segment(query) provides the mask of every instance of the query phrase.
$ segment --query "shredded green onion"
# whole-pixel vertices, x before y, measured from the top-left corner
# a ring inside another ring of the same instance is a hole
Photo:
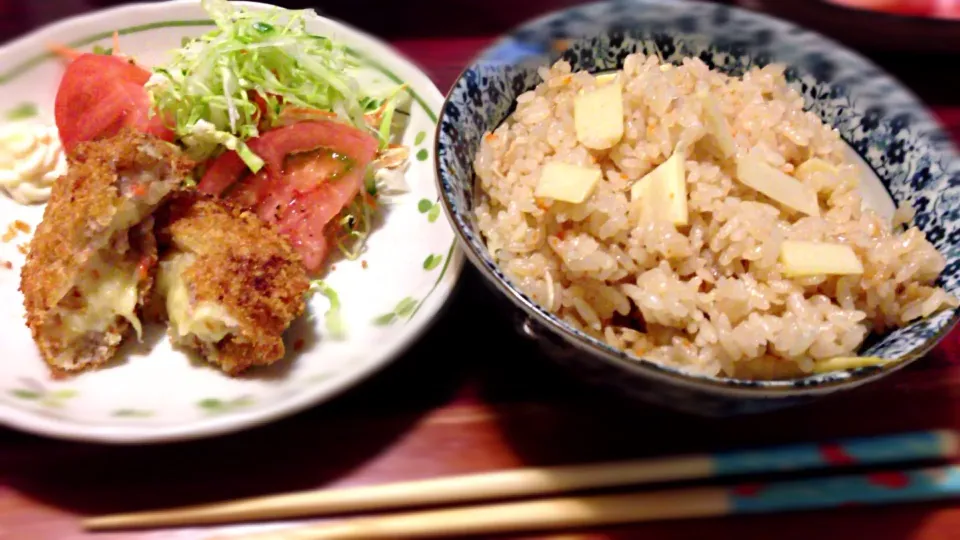
[[[380,149],[382,150],[388,147],[390,143],[391,134],[393,123],[394,114],[397,107],[401,92],[405,89],[405,85],[401,85],[392,91],[390,95],[385,98],[385,103],[379,128],[378,133],[380,141]]]
[[[341,231],[336,238],[337,246],[348,260],[356,260],[362,253],[373,226],[373,218],[374,210],[364,196],[359,196],[342,211],[338,222],[341,227]]]
[[[371,170],[368,170],[364,180],[364,185],[366,192],[375,198],[378,194],[377,181],[375,171]]]
[[[248,11],[234,7],[226,0],[202,0],[201,4],[217,25],[217,29],[184,44],[167,64],[155,69],[147,88],[158,109],[171,117],[173,130],[193,159],[204,160],[214,156],[225,148],[235,150],[251,170],[258,171],[264,162],[242,141],[259,135],[258,126],[264,120],[269,126],[276,120],[281,103],[332,112],[355,126],[365,128],[364,109],[358,83],[345,71],[358,65],[345,48],[324,37],[311,34],[306,29],[306,20],[315,15],[312,10],[282,10]],[[265,119],[261,119],[257,98],[266,104]]]
[[[372,112],[378,109],[381,105],[382,101],[372,97],[367,96],[360,100],[360,104],[366,112]]]
[[[338,294],[328,285],[322,280],[319,279],[311,281],[310,288],[311,292],[315,291],[319,292],[327,298],[331,305],[324,316],[326,328],[335,338],[342,338],[345,334],[345,325],[342,319],[341,310],[341,306]]]
[[[385,107],[380,127],[379,126],[380,150],[387,148],[390,138],[394,112],[396,108],[396,99],[389,99]]]

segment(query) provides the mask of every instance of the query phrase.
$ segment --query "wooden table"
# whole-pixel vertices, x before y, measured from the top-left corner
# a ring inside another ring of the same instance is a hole
[[[159,446],[113,447],[46,440],[10,430],[0,430],[0,539],[72,539],[89,537],[78,528],[78,515],[197,503],[299,489],[366,484],[539,465],[581,462],[779,442],[960,425],[960,334],[954,333],[926,359],[874,386],[804,408],[763,416],[709,421],[615,400],[571,380],[514,334],[511,318],[471,269],[467,271],[449,310],[423,340],[398,362],[340,398],[294,417],[242,433],[204,441]],[[900,506],[886,509],[847,509],[829,512],[676,522],[578,532],[553,538],[591,538],[700,539],[709,534],[718,538],[807,539],[819,536],[928,539],[960,537],[960,503]],[[427,70],[441,89],[447,89],[465,63],[497,33],[556,2],[535,1],[511,11],[509,1],[484,2],[458,2],[476,18],[463,14],[447,26],[382,24],[396,9],[377,17],[350,15],[368,10],[371,2],[355,2],[352,12],[334,14],[378,32]],[[886,54],[877,59],[912,86],[929,102],[960,141],[960,80],[955,73],[929,71],[952,58]],[[41,3],[0,1],[0,37],[9,38],[56,16],[90,8],[80,0],[45,1]],[[105,538],[187,540],[207,536],[211,528],[104,534]],[[484,335],[476,336],[470,322],[484,320]],[[242,530],[241,526],[221,528],[217,532]],[[414,0],[414,7],[430,3]]]

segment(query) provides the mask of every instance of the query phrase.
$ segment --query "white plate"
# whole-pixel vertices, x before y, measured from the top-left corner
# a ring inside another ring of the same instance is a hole
[[[28,242],[29,234],[0,245],[0,260],[13,262],[13,270],[0,268],[0,347],[0,423],[53,437],[122,443],[175,440],[220,434],[273,420],[318,403],[347,388],[390,361],[422,334],[449,296],[462,269],[462,254],[455,247],[454,233],[436,203],[438,199],[432,155],[435,119],[444,98],[427,76],[385,44],[337,22],[323,19],[309,23],[311,31],[343,42],[359,54],[374,59],[363,77],[373,84],[407,83],[412,93],[409,122],[402,138],[414,154],[406,178],[411,190],[391,204],[384,225],[371,235],[363,261],[339,262],[325,279],[340,295],[348,334],[339,341],[328,335],[322,318],[329,304],[321,294],[310,300],[308,316],[297,321],[287,334],[288,358],[279,364],[239,378],[229,378],[213,368],[193,364],[185,354],[170,347],[161,327],[151,328],[143,344],[127,343],[115,365],[64,380],[52,380],[23,321],[22,297],[17,287],[24,258],[16,246]],[[64,64],[44,51],[50,42],[66,43],[84,50],[111,46],[111,32],[119,30],[121,50],[149,66],[159,62],[187,36],[197,36],[214,28],[196,0],[125,6],[59,22],[0,48],[0,102],[11,109],[24,101],[34,103],[51,121],[54,98]],[[16,218],[35,226],[42,218],[42,206],[23,207],[0,194],[0,233]],[[401,315],[386,323],[381,318],[402,303]],[[252,10],[268,6],[243,3]],[[300,352],[291,351],[302,339]]]

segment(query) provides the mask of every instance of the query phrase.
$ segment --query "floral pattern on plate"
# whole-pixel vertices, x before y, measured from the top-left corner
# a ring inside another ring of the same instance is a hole
[[[420,200],[439,200],[432,163],[413,157],[430,149],[442,96],[428,77],[386,45],[340,23],[320,18],[307,23],[311,31],[343,41],[364,66],[359,76],[364,84],[389,86],[405,82],[410,98],[402,141],[412,149],[405,180],[410,192],[392,196],[384,208],[384,222],[370,237],[366,251],[356,260],[336,261],[324,281],[338,293],[345,335],[331,335],[323,322],[330,303],[321,293],[311,296],[306,315],[295,321],[285,337],[289,357],[276,365],[233,379],[171,347],[160,326],[150,327],[140,343],[132,338],[108,367],[63,380],[51,379],[23,322],[22,297],[17,289],[24,255],[15,248],[29,239],[24,236],[0,245],[0,260],[11,262],[13,268],[0,268],[0,319],[6,329],[1,342],[10,359],[0,367],[0,423],[50,436],[123,443],[193,438],[237,430],[284,416],[318,403],[355,384],[399,354],[426,329],[452,291],[463,265],[452,229],[445,220],[426,219],[418,207]],[[54,40],[87,51],[110,46],[110,36],[117,29],[123,52],[148,66],[161,61],[187,37],[201,35],[213,27],[196,0],[179,1],[120,7],[48,26],[0,49],[0,92],[15,109],[28,110],[19,98],[31,95],[30,110],[51,121],[53,102],[62,67],[61,61],[44,50]],[[21,219],[34,227],[42,218],[43,206],[22,206],[0,196],[0,214],[7,220]],[[386,312],[397,318],[386,326],[374,322]]]

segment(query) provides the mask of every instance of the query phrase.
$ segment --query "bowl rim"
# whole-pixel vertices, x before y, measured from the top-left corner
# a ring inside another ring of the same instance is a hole
[[[443,211],[450,222],[467,258],[481,275],[539,326],[568,344],[625,372],[655,380],[690,387],[711,393],[722,393],[731,397],[762,398],[810,397],[828,394],[838,390],[851,389],[880,379],[903,368],[928,354],[960,323],[960,308],[954,308],[951,316],[941,329],[918,346],[897,358],[878,365],[821,373],[812,373],[802,377],[786,379],[750,379],[710,376],[687,372],[679,368],[662,365],[614,348],[558,320],[545,316],[546,310],[488,267],[482,254],[470,240],[458,221],[444,184],[453,185],[440,165],[443,121],[456,88],[467,72],[474,69],[482,59],[525,29],[537,27],[565,13],[584,10],[624,0],[597,0],[544,13],[514,26],[475,54],[455,78],[444,98],[435,127],[433,161]],[[666,6],[697,5],[715,9],[725,9],[767,25],[784,26],[800,35],[805,35],[832,47],[895,83],[898,90],[911,100],[942,133],[947,131],[921,99],[900,80],[860,53],[814,30],[777,17],[731,5],[715,4],[701,0],[626,0],[628,3]],[[949,152],[957,156],[958,150],[951,138],[945,142]],[[674,32],[675,36],[684,36],[684,32]]]

